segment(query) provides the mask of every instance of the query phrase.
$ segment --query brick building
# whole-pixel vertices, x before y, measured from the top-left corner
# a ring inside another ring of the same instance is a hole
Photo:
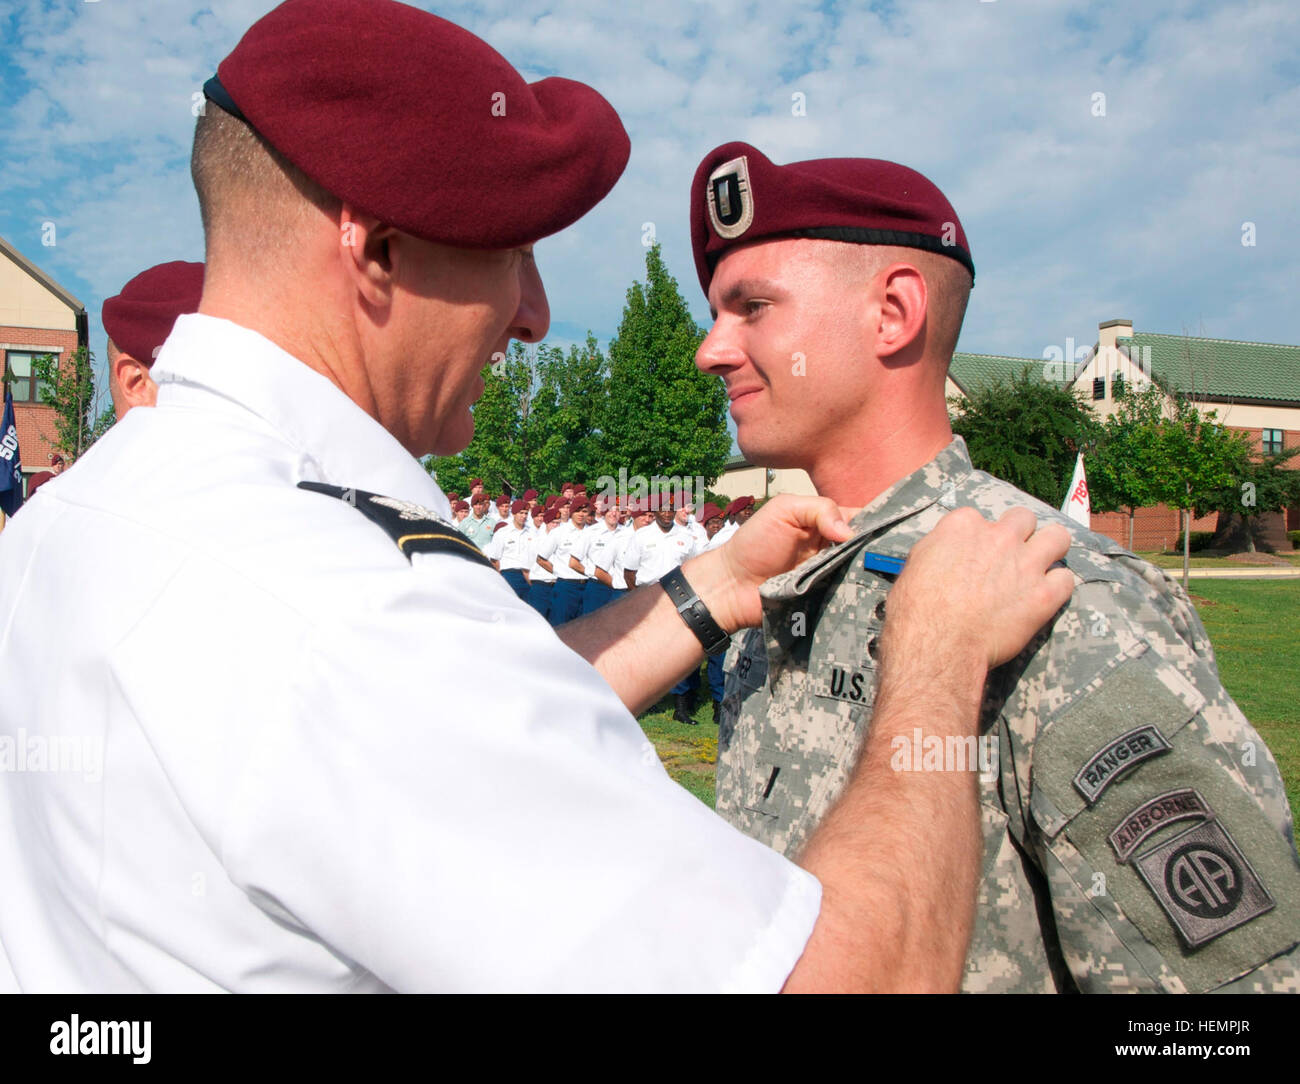
[[[1073,386],[1102,420],[1115,412],[1117,393],[1149,383],[1153,372],[1177,392],[1191,398],[1202,412],[1215,411],[1217,422],[1247,434],[1258,451],[1278,451],[1300,445],[1300,347],[1159,333],[1134,332],[1132,320],[1118,319],[1100,323],[1097,343],[1078,358],[1039,359],[957,353],[952,358],[947,387],[949,396],[963,397],[997,379],[1006,380],[1025,371],[1034,379],[1060,382]],[[1178,511],[1163,505],[1138,510],[1134,520],[1133,548],[1141,552],[1172,548],[1181,530]],[[1278,549],[1289,549],[1285,529],[1300,529],[1300,507],[1260,517],[1261,534]],[[1129,521],[1125,513],[1093,513],[1092,528],[1127,546]],[[1192,531],[1215,531],[1218,516],[1212,515],[1192,521]],[[1300,468],[1300,461],[1292,460],[1291,469]]]
[[[34,473],[48,469],[55,433],[53,408],[40,402],[39,390],[32,375],[32,361],[44,354],[53,354],[61,364],[88,343],[87,315],[83,304],[0,236],[0,350],[3,354],[4,371],[14,398],[16,426],[25,481]]]

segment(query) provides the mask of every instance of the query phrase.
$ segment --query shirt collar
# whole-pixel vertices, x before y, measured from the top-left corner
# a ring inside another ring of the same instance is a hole
[[[159,386],[159,406],[218,396],[258,416],[302,455],[301,480],[319,481],[373,492],[420,505],[451,521],[450,505],[436,482],[401,444],[332,382],[261,335],[229,321],[199,314],[181,315],[162,348],[150,373]]]
[[[892,525],[913,516],[953,493],[973,470],[963,438],[955,437],[933,460],[901,479],[858,512],[849,522],[854,534],[851,538],[820,553],[795,569],[767,581],[760,590],[762,598],[774,601],[798,597],[806,593],[862,549],[866,543]],[[906,557],[906,553],[892,553],[886,545],[881,551],[897,557]]]

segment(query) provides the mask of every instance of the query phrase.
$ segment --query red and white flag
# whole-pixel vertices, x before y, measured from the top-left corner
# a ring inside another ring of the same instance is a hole
[[[1086,528],[1090,528],[1090,505],[1086,475],[1081,452],[1077,458],[1073,475],[1061,511]]]

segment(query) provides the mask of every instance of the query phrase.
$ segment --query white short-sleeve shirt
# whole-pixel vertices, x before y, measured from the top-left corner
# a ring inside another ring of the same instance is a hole
[[[379,493],[449,516],[446,498],[414,458],[331,383],[252,331],[198,314],[180,318],[154,366],[159,405],[133,411],[8,524],[0,539],[0,739],[27,759],[4,773],[0,794],[0,991],[777,990],[802,952],[821,903],[816,879],[729,826],[669,778],[639,726],[608,686],[491,568],[449,553],[403,555],[385,532],[344,501],[295,487],[304,479]],[[495,690],[494,712],[478,714],[432,690],[473,690],[486,682]]]

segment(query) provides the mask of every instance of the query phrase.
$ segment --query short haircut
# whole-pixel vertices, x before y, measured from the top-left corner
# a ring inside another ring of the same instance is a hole
[[[909,247],[847,244],[841,243],[841,273],[855,282],[866,281],[892,263],[900,262],[912,264],[920,271],[927,285],[928,303],[927,320],[930,338],[928,353],[947,368],[959,337],[973,284],[973,277],[967,268],[954,258]]]
[[[331,217],[338,217],[341,202],[282,156],[249,125],[208,100],[197,121],[190,170],[198,200],[210,260],[215,239],[219,245],[242,238],[257,242],[239,247],[245,258],[258,251],[272,256],[290,254],[298,227],[304,223],[307,210],[313,207]]]

